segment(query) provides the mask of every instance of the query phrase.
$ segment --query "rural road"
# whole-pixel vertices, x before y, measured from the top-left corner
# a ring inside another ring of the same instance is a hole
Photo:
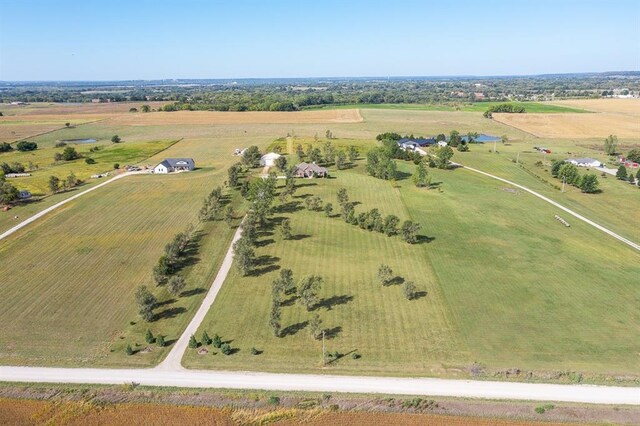
[[[188,346],[190,336],[195,334],[213,303],[228,274],[233,262],[233,245],[241,236],[241,227],[238,226],[227,252],[222,262],[219,270],[207,294],[198,310],[187,327],[163,362],[158,365],[155,370],[178,371],[182,368],[181,364],[181,360]]]
[[[537,192],[508,180],[477,169],[473,168],[457,163],[451,163],[463,168],[486,176],[503,182],[523,190],[547,202],[573,216],[609,235],[637,250],[640,251],[640,245],[623,237],[585,217]]]
[[[458,397],[589,403],[627,405],[640,405],[640,388],[581,385],[567,385],[438,379],[430,378],[407,378],[288,374],[191,370],[163,371],[157,369],[80,369],[24,367],[0,367],[0,379],[4,381],[19,382],[111,384],[135,383],[147,386],[162,386],[200,388],[257,389],[273,391],[293,391],[338,392]]]
[[[74,200],[88,193],[104,186],[119,179],[135,174],[147,173],[144,171],[139,171],[137,172],[127,172],[117,175],[110,179],[72,196],[49,207],[43,210],[23,221],[1,234],[0,235],[0,240],[1,240],[9,236],[38,219],[61,206]]]

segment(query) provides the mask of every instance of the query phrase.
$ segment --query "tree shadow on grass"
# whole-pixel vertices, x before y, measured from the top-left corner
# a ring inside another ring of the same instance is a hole
[[[154,322],[159,320],[162,319],[171,319],[187,311],[184,307],[173,307],[157,313],[154,317]]]
[[[280,266],[275,263],[281,259],[278,257],[267,255],[263,255],[258,257],[257,256],[255,263],[256,267],[251,271],[250,275],[255,276],[259,276],[269,272],[274,271],[280,269]]]
[[[284,307],[289,306],[293,306],[298,298],[297,296],[293,296],[288,299],[285,300],[280,303],[280,306]]]
[[[416,300],[427,296],[428,293],[425,291],[419,291],[415,292],[412,299],[410,300]]]
[[[275,242],[275,240],[270,238],[266,238],[268,239],[259,240],[255,242],[255,246],[258,247],[264,247],[271,244]]]
[[[273,211],[277,213],[293,213],[297,211],[303,210],[303,207],[301,206],[301,202],[297,201],[292,201],[284,204],[278,205],[280,206],[275,207]]]
[[[404,277],[398,276],[397,276],[393,278],[386,284],[386,286],[399,285],[403,284],[405,281]]]
[[[337,326],[332,328],[324,330],[326,340],[327,339],[333,339],[337,337],[342,331],[342,327],[341,326]]]
[[[297,183],[296,186],[297,188],[301,188],[315,186],[319,185],[315,182],[306,182],[304,183]]]
[[[325,308],[330,311],[334,306],[346,304],[350,302],[354,299],[354,296],[348,295],[341,295],[339,296],[335,295],[328,298],[324,298],[319,301],[313,308],[314,311],[320,308]]]
[[[435,237],[431,237],[423,235],[418,235],[416,244],[421,244],[430,243],[436,239]]]
[[[401,171],[397,171],[396,174],[396,181],[399,181],[409,179],[412,175],[413,174]]]
[[[293,235],[288,239],[291,240],[297,241],[300,240],[305,239],[311,237],[311,235],[307,234],[295,234],[297,235]]]
[[[177,301],[175,298],[171,298],[161,302],[158,302],[155,306],[155,308],[158,308],[163,306],[170,305],[176,302]]]
[[[181,292],[180,295],[182,297],[188,297],[204,293],[207,291],[203,288],[195,288],[193,289]]]
[[[285,337],[289,335],[294,335],[308,326],[309,322],[307,321],[303,321],[305,322],[300,322],[293,324],[290,325],[282,329],[281,333],[281,337]]]
[[[299,199],[305,199],[312,196],[314,194],[308,193],[304,194],[302,194],[292,197]]]

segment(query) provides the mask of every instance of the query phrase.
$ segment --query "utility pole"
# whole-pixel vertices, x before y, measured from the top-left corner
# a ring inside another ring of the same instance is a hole
[[[518,152],[517,155],[516,164],[519,164],[519,156],[520,152]]]
[[[326,363],[325,350],[325,330],[323,330],[322,333],[322,355],[323,367]]]
[[[565,187],[566,177],[563,177],[562,193],[566,192],[565,191]]]

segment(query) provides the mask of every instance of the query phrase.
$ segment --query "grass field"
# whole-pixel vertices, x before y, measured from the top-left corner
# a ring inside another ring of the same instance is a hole
[[[257,252],[266,259],[262,275],[243,278],[234,272],[229,277],[201,329],[228,339],[239,352],[231,356],[186,354],[185,365],[194,368],[230,368],[281,371],[321,371],[321,344],[311,339],[305,323],[311,315],[297,305],[283,308],[283,326],[288,328],[283,338],[274,338],[268,325],[270,302],[270,283],[279,268],[291,268],[298,279],[305,274],[320,274],[327,281],[320,296],[332,307],[316,309],[331,332],[327,350],[350,354],[353,350],[363,357],[355,360],[348,356],[329,366],[327,371],[372,374],[456,376],[475,360],[494,370],[513,368],[544,370],[567,369],[601,373],[640,372],[638,342],[631,337],[640,333],[640,321],[628,299],[637,299],[637,254],[588,226],[576,222],[568,231],[552,218],[558,211],[527,194],[504,191],[504,185],[463,170],[433,173],[443,192],[418,190],[409,180],[399,181],[399,188],[364,175],[361,166],[350,171],[335,172],[336,179],[311,181],[300,193],[316,194],[334,203],[338,187],[348,187],[352,199],[361,202],[356,211],[377,207],[383,212],[419,221],[432,242],[410,246],[397,239],[369,233],[317,212],[301,211],[277,216],[291,216],[293,230],[301,236],[295,241],[282,241],[278,235],[266,235]],[[388,263],[398,275],[413,282],[428,295],[415,301],[404,300],[399,286],[381,287],[375,276],[379,263]],[[253,346],[265,352],[253,357],[248,350]],[[405,172],[413,171],[408,165],[402,165]]]
[[[164,350],[157,348],[150,354],[125,358],[124,347],[128,344],[139,350],[135,343],[144,344],[143,336],[148,326],[156,334],[165,334],[168,341],[176,339],[192,313],[199,304],[216,271],[219,260],[226,251],[233,231],[221,222],[207,223],[199,234],[195,259],[212,259],[186,267],[184,272],[191,295],[175,299],[162,289],[155,289],[151,277],[151,268],[172,236],[196,220],[197,211],[201,201],[224,171],[202,171],[174,176],[141,176],[129,177],[114,183],[107,190],[94,192],[68,204],[0,244],[0,261],[3,277],[0,292],[3,308],[0,313],[0,321],[4,324],[0,339],[0,360],[3,364],[104,365],[150,365],[159,360]],[[150,286],[163,303],[158,312],[160,319],[148,325],[138,319],[133,298],[135,290],[141,283]]]
[[[524,107],[527,113],[583,113],[588,111],[577,107],[565,106],[536,102],[512,102],[508,101],[502,102],[495,102],[463,102],[443,104],[354,104],[332,105],[308,107],[309,110],[320,109],[330,110],[333,109],[371,109],[394,110],[440,111],[484,112],[491,107],[503,104],[507,104]]]

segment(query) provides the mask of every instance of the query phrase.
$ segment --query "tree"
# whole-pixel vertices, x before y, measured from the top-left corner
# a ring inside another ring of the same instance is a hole
[[[326,216],[329,217],[331,216],[333,211],[333,207],[332,203],[326,203],[324,207],[324,211]]]
[[[326,130],[325,135],[326,139],[333,139],[333,135],[331,131],[330,130]]]
[[[318,314],[316,312],[311,318],[309,322],[309,326],[310,332],[312,337],[317,340],[321,338],[322,336],[322,331],[321,327],[322,325],[322,321]]]
[[[141,112],[146,113],[150,112],[150,110],[151,110],[149,105],[144,104],[144,105],[141,106]]]
[[[460,152],[468,152],[469,150],[469,148],[468,143],[463,140],[457,146],[457,150]]]
[[[553,177],[557,177],[559,176],[560,168],[566,163],[562,160],[552,160],[551,173]]]
[[[359,156],[359,152],[357,148],[357,147],[353,146],[349,146],[347,153],[349,161],[349,162],[353,163],[357,160]]]
[[[632,172],[629,172],[628,176],[628,180],[630,184],[635,184],[635,178]]]
[[[239,180],[239,173],[240,171],[238,166],[234,164],[228,170],[228,184],[231,188],[235,188],[238,186]]]
[[[387,215],[384,221],[383,228],[385,235],[390,236],[397,234],[398,230],[398,226],[400,222],[400,220],[397,216],[393,215]]]
[[[155,296],[148,290],[146,286],[140,285],[136,291],[135,295],[135,299],[138,305],[139,309],[139,314],[144,320],[148,322],[152,321],[154,317],[153,310],[157,304],[157,300]]]
[[[582,176],[580,184],[580,188],[583,193],[594,193],[598,192],[598,187],[599,183],[596,174],[586,174]]]
[[[6,142],[2,142],[1,144],[0,142],[0,153],[3,152],[8,152],[13,150],[13,148],[10,144]]]
[[[306,157],[305,153],[301,144],[298,144],[296,148],[296,154],[300,162],[304,161],[305,156]]]
[[[287,165],[287,158],[284,156],[282,155],[275,160],[275,164],[279,170],[283,172],[286,171]]]
[[[640,169],[639,169],[636,174],[636,179],[638,183],[638,186],[640,186]]]
[[[280,226],[280,231],[283,239],[287,240],[291,239],[292,234],[291,233],[291,229],[290,220],[288,219],[283,219]]]
[[[607,155],[615,155],[617,146],[618,140],[617,136],[613,135],[609,135],[605,140],[604,143],[604,149]]]
[[[113,143],[119,143],[121,142],[121,138],[117,135],[113,135],[115,136],[112,136],[111,141]]]
[[[403,293],[407,300],[411,300],[415,298],[416,296],[416,288],[413,282],[411,281],[405,281],[403,285]]]
[[[279,280],[285,294],[290,294],[295,291],[295,287],[292,270],[290,269],[280,269],[280,275]]]
[[[309,158],[312,162],[317,164],[322,162],[322,155],[320,149],[316,147],[317,148],[311,148],[308,152],[308,154]]]
[[[253,181],[250,186],[249,193],[249,198],[252,203],[252,210],[256,216],[257,222],[261,225],[265,224],[268,216],[271,214],[271,206],[275,198],[276,184],[276,177],[274,174],[270,174],[266,179],[258,179]]]
[[[19,191],[11,184],[3,179],[0,179],[0,204],[8,204],[18,199]]]
[[[338,170],[342,170],[345,167],[346,163],[346,157],[347,159],[345,152],[341,150],[337,152],[335,164]]]
[[[233,351],[231,347],[228,343],[225,343],[220,346],[220,348],[221,352],[226,356],[231,355]]]
[[[61,155],[61,159],[64,161],[71,161],[80,158],[80,156],[77,152],[75,148],[68,146],[66,146]]]
[[[125,351],[128,356],[130,356],[134,354],[134,352],[130,344],[127,344]]]
[[[428,176],[428,172],[423,161],[420,161],[416,167],[416,171],[413,176],[414,184],[418,187],[428,187],[430,184],[430,177]]]
[[[403,222],[401,229],[401,234],[404,241],[410,244],[414,244],[418,241],[417,232],[421,229],[421,225],[419,223],[415,223],[409,220]]]
[[[73,172],[70,172],[65,181],[65,187],[69,188],[73,188],[74,187],[78,184],[78,180]]]
[[[224,219],[226,224],[230,227],[232,227],[235,221],[235,212],[232,206],[230,204],[225,210]]]
[[[155,338],[152,333],[151,330],[147,329],[145,336],[145,339],[146,343],[150,344],[154,343],[156,339]]]
[[[37,143],[33,142],[25,141],[21,141],[16,144],[16,146],[17,150],[23,152],[36,150],[38,147]]]
[[[212,340],[212,344],[214,348],[220,348],[223,343],[221,337],[217,334],[215,334]]]
[[[338,202],[341,207],[348,203],[349,199],[348,194],[346,188],[340,188],[338,191],[337,196]]]
[[[459,132],[457,130],[453,130],[450,132],[449,141],[449,145],[453,147],[457,147],[460,142],[461,144],[462,139]]]
[[[445,146],[437,149],[436,152],[436,166],[441,169],[445,169],[449,168],[450,159],[452,158],[454,154],[452,148],[449,146]]]
[[[242,159],[243,164],[251,168],[259,167],[260,163],[261,153],[257,146],[250,146],[244,151]]]
[[[635,163],[640,163],[640,148],[636,148],[634,149],[633,149],[628,152],[626,157],[628,161],[637,162]]]
[[[625,166],[624,165],[620,165],[616,173],[616,175],[617,179],[621,180],[625,180],[627,177],[627,171]]]
[[[86,164],[94,164],[97,162],[94,159],[90,158],[86,158],[85,161]]]
[[[174,275],[169,278],[167,285],[167,289],[172,295],[176,296],[180,294],[184,288],[186,284],[185,279],[180,275]]]
[[[114,163],[113,168],[116,170],[120,168],[120,164],[118,163]]]
[[[248,275],[252,268],[255,263],[255,253],[249,242],[243,237],[234,243],[234,260],[237,268],[241,273],[244,276]]]
[[[389,153],[383,148],[371,149],[367,154],[367,160],[366,169],[369,174],[370,175],[377,178],[387,180],[395,180],[397,167],[395,161],[393,161]]]
[[[334,163],[336,154],[335,155],[335,150],[331,142],[332,141],[326,141],[323,146],[323,157],[326,164],[329,164]]]
[[[60,188],[60,180],[58,177],[54,176],[50,176],[48,183],[49,188],[50,192],[55,194]]]
[[[393,277],[393,272],[391,268],[387,265],[383,264],[381,264],[378,269],[378,273],[377,273],[379,281],[380,281],[381,285],[385,286],[389,284],[391,281]]]
[[[298,299],[301,304],[309,311],[315,306],[318,301],[318,293],[320,289],[323,282],[323,278],[319,276],[311,275],[303,278],[300,282],[298,286]]]
[[[578,170],[576,166],[570,163],[564,163],[560,168],[558,172],[558,178],[572,185],[579,183],[580,176]]]
[[[134,107],[131,107],[129,110],[129,112],[133,113],[138,112],[138,109]]]
[[[188,347],[192,349],[194,349],[198,347],[198,342],[195,336],[193,335],[191,335],[189,340]]]
[[[273,303],[272,308],[270,313],[270,317],[269,324],[275,337],[280,337],[281,327],[281,309],[279,304]]]
[[[209,336],[206,330],[203,332],[202,339],[202,343],[207,346],[212,344],[213,341]]]
[[[160,335],[156,338],[156,344],[160,347],[164,347],[166,345],[164,336]]]

